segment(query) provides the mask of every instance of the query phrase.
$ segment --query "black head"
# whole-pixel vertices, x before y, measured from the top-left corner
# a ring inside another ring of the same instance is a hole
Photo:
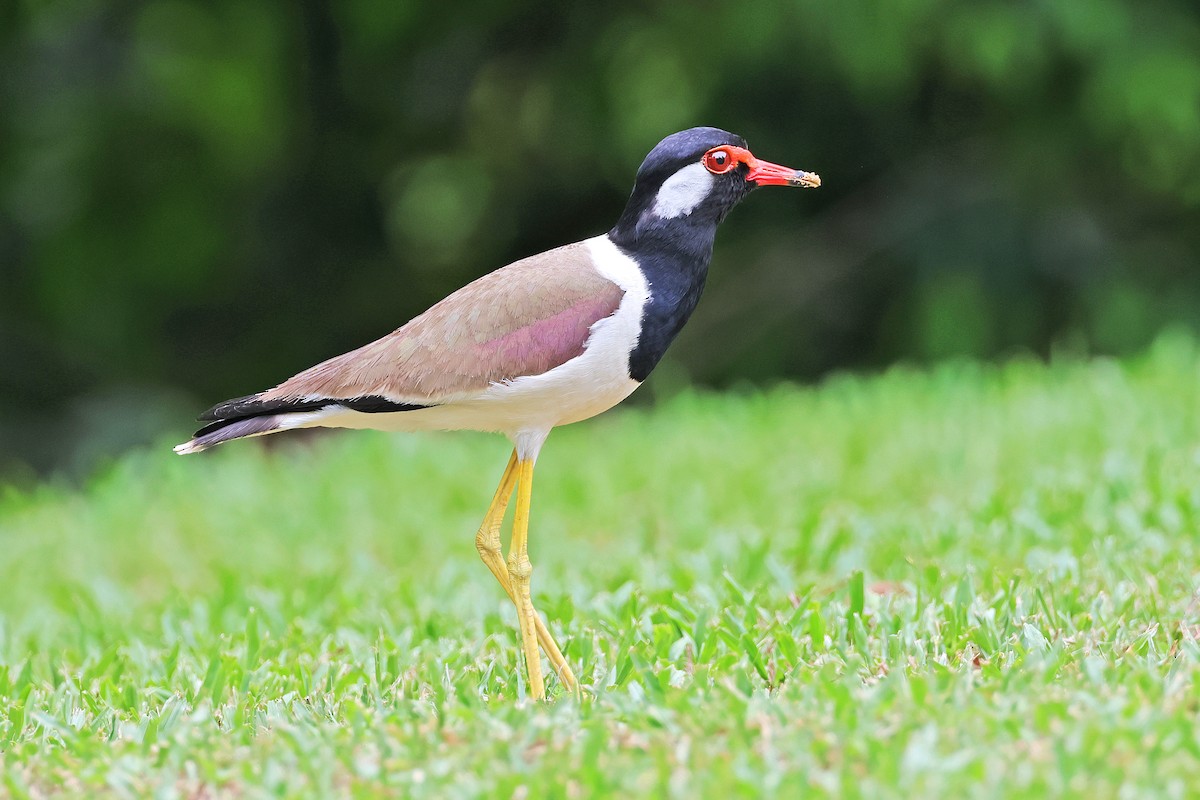
[[[758,160],[750,153],[744,138],[713,127],[696,127],[670,135],[657,144],[646,157],[637,173],[634,188],[623,214],[609,236],[620,244],[633,248],[641,238],[681,227],[709,229],[708,238],[732,208],[754,188],[763,185],[817,186],[821,182],[815,174],[795,170]]]

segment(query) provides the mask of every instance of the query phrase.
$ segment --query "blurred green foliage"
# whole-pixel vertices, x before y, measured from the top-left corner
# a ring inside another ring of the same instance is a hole
[[[197,405],[266,387],[309,364],[383,334],[475,276],[523,255],[602,231],[616,218],[642,155],[664,134],[699,123],[742,132],[761,156],[822,173],[822,190],[752,198],[722,230],[707,300],[669,358],[666,380],[756,380],[957,355],[993,356],[1058,346],[1118,352],[1142,346],[1168,321],[1196,324],[1200,310],[1200,13],[1192,0],[732,2],[625,4],[463,3],[185,0],[42,2],[17,0],[0,6],[0,461],[44,466],[84,461],[190,415]]]

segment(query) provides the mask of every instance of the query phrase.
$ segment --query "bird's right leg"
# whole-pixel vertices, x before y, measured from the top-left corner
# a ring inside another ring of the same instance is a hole
[[[477,533],[476,546],[482,560],[496,578],[515,605],[517,600],[507,566],[501,550],[500,531],[510,498],[516,486],[518,475],[518,456],[514,450],[486,515]],[[534,615],[537,638],[564,686],[571,692],[578,692],[578,682],[560,649],[539,615]]]

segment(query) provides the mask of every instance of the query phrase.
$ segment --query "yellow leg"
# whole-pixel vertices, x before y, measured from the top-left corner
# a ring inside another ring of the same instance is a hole
[[[520,609],[507,566],[502,556],[500,544],[500,530],[510,497],[518,479],[518,457],[514,449],[494,497],[476,536],[476,546],[481,558],[513,602]],[[560,649],[538,614],[534,613],[534,621],[536,636],[560,680],[569,691],[578,692],[578,682]]]
[[[529,513],[530,508],[533,470],[533,460],[518,460],[517,504],[514,515],[512,539],[508,562],[508,569],[519,620],[531,695],[536,700],[542,700],[545,695],[540,659],[536,636],[537,613],[532,602],[530,584],[532,568],[527,549]]]

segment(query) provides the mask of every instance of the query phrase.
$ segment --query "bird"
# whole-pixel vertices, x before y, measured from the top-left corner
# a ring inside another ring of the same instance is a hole
[[[313,366],[270,389],[217,404],[198,418],[206,424],[174,451],[192,454],[225,442],[301,428],[324,427],[394,431],[475,430],[505,434],[514,448],[475,538],[478,553],[516,608],[530,697],[536,701],[546,697],[539,645],[563,688],[578,695],[579,680],[532,602],[528,531],[535,461],[552,428],[590,418],[621,402],[646,380],[697,306],[704,288],[718,225],[753,189],[763,186],[818,187],[819,175],[757,159],[741,136],[714,127],[695,127],[667,136],[652,148],[636,172],[633,190],[614,227],[606,233],[524,258],[476,279],[384,337]],[[502,553],[500,530],[514,491],[516,499],[508,557]]]

